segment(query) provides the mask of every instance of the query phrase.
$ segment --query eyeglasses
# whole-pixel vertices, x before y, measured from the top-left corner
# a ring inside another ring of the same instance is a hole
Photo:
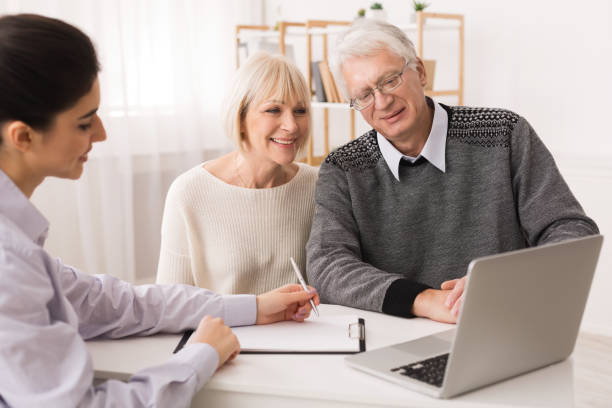
[[[350,100],[350,107],[358,111],[360,111],[368,107],[373,104],[375,99],[374,95],[374,91],[378,90],[382,94],[387,94],[399,87],[402,83],[402,76],[408,66],[408,60],[400,72],[390,76],[380,81],[376,87],[365,91]]]

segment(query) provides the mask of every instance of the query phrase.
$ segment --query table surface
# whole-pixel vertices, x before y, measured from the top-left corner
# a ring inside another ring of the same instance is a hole
[[[192,406],[215,406],[286,407],[289,402],[292,407],[393,406],[513,407],[520,406],[539,407],[612,406],[612,339],[602,336],[582,334],[578,340],[575,352],[570,358],[560,363],[468,393],[450,400],[440,400],[423,395],[353,369],[344,364],[344,355],[239,355],[236,359],[222,367],[195,397]],[[134,373],[144,368],[164,362],[170,356],[181,335],[158,335],[150,337],[135,337],[118,340],[96,340],[87,342],[93,361],[96,379],[112,378],[126,380]],[[366,320],[366,343],[369,350],[443,331],[453,326],[424,319],[406,319],[335,305],[320,305],[322,314],[356,314]]]

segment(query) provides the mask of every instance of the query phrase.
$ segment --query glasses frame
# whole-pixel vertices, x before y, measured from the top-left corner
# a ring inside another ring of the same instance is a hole
[[[406,61],[403,67],[399,73],[391,75],[383,79],[381,79],[375,88],[370,88],[368,96],[372,95],[373,97],[371,102],[363,106],[359,106],[356,102],[356,98],[351,98],[349,107],[359,112],[371,106],[375,102],[375,98],[374,94],[377,89],[381,94],[388,94],[398,88],[403,82],[402,76],[409,64],[409,61],[405,58],[403,59]],[[383,82],[389,81],[391,78],[395,79],[396,76],[400,81],[392,88],[384,92],[382,88]]]

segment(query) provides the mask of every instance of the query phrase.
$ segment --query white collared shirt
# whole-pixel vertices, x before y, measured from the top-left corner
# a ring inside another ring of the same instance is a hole
[[[402,158],[405,158],[413,163],[421,157],[423,157],[442,172],[445,172],[445,156],[446,138],[448,127],[448,115],[445,109],[436,102],[432,100],[434,107],[434,114],[432,126],[426,142],[420,154],[416,157],[408,156],[403,154],[392,145],[384,136],[377,132],[377,140],[381,153],[394,177],[399,181],[399,165]]]

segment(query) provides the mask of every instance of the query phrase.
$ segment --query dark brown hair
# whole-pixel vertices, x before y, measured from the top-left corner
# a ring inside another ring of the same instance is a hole
[[[38,130],[45,130],[52,124],[57,114],[70,108],[83,96],[89,92],[98,74],[100,67],[94,46],[88,36],[75,27],[60,20],[32,14],[20,14],[0,17],[0,125],[10,120],[19,120]]]

